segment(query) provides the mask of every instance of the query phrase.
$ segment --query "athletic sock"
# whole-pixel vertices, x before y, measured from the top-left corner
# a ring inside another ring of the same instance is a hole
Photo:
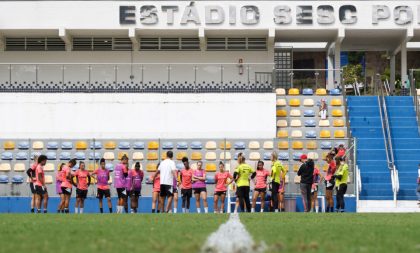
[[[186,209],[186,213],[190,213],[190,210],[188,209]]]
[[[83,214],[84,208],[80,208],[79,211],[80,214]]]
[[[128,213],[128,207],[124,207],[125,214],[126,213]]]
[[[41,213],[41,209],[37,209],[37,213]]]
[[[134,212],[137,213],[138,209],[137,211],[137,208],[134,208]]]
[[[134,214],[134,209],[132,208],[130,212],[130,213]]]
[[[201,213],[201,209],[199,207],[197,210],[197,213]]]
[[[152,209],[152,213],[155,213],[155,209]]]
[[[67,208],[65,208],[64,211],[65,213],[69,213],[69,209]]]
[[[109,209],[109,213],[113,213],[113,211],[112,207],[110,208]]]
[[[285,208],[281,208],[281,212],[285,212]]]
[[[100,208],[100,213],[103,213],[103,208]]]
[[[160,213],[160,210],[157,210],[157,213]]]
[[[35,211],[35,209],[33,208],[31,208],[31,213],[34,213]]]
[[[316,206],[315,209],[316,213],[320,212],[319,211],[319,206]]]
[[[208,207],[204,207],[204,212],[207,213],[208,213]]]
[[[251,213],[255,213],[255,208],[251,208]]]
[[[184,208],[182,208],[182,213],[186,213],[186,209]]]
[[[44,210],[43,213],[47,213],[47,210]]]
[[[277,213],[280,211],[277,209],[275,209],[274,212]]]
[[[78,208],[75,208],[75,212],[77,215],[78,211]]]
[[[260,211],[262,214],[264,211],[264,209],[262,207]]]
[[[173,213],[177,214],[175,213],[177,213],[177,208],[173,208]]]

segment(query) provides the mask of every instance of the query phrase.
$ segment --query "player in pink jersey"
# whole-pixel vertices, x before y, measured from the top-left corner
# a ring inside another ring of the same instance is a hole
[[[66,164],[62,163],[61,163],[56,174],[56,192],[60,197],[60,201],[57,209],[57,213],[63,213],[64,211],[64,196],[62,192],[61,186],[62,180],[62,172],[63,166]]]
[[[41,213],[41,203],[43,199],[44,205],[44,213],[47,213],[48,199],[48,194],[47,189],[45,185],[45,177],[43,168],[46,164],[47,158],[45,155],[40,155],[38,159],[38,161],[37,166],[35,170],[36,180],[34,184],[35,186],[35,205],[37,209],[37,213]]]
[[[160,188],[160,171],[156,171],[150,178],[153,183],[152,205],[152,213],[155,213],[156,210],[158,214],[161,210],[163,213],[163,205],[161,206],[158,205],[157,204],[158,208],[156,208],[156,203],[159,202]],[[158,163],[157,167],[159,167],[160,163]]]
[[[223,213],[224,211],[225,203],[225,199],[228,185],[233,182],[232,178],[233,178],[231,174],[227,171],[225,171],[225,166],[223,162],[219,162],[219,170],[220,171],[215,174],[215,183],[216,183],[214,195],[214,213]],[[218,205],[219,197],[221,202],[221,207],[219,210]],[[230,182],[228,182],[229,180],[230,178]]]
[[[318,199],[317,196],[318,196],[319,184],[322,180],[322,174],[321,174],[319,169],[315,166],[314,168],[313,177],[313,182],[311,191],[312,195],[311,202],[311,208],[312,212],[314,212],[318,213],[319,209]]]
[[[76,200],[75,213],[83,213],[84,209],[84,202],[87,196],[89,185],[90,187],[91,180],[89,172],[85,169],[85,164],[82,160],[79,163],[79,168],[76,172],[72,173],[72,175],[76,180]],[[75,182],[72,179],[73,183]]]
[[[69,213],[69,207],[70,197],[72,193],[72,186],[71,179],[72,181],[71,172],[72,168],[76,165],[76,159],[72,159],[66,164],[68,165],[63,166],[62,172],[61,177],[62,175],[62,180],[61,186],[62,192],[64,196],[64,211],[65,213]]]
[[[109,170],[106,169],[105,165],[105,160],[103,157],[100,161],[100,167],[93,172],[91,176],[96,177],[97,183],[97,197],[99,201],[100,214],[101,213],[103,213],[103,200],[102,202],[104,195],[107,199],[108,206],[109,210],[109,213],[112,213],[112,204],[111,199],[110,188],[108,182],[110,178],[110,174]]]
[[[254,179],[254,191],[252,199],[252,205],[251,212],[255,212],[256,203],[259,196],[260,198],[261,204],[261,208],[260,212],[264,212],[265,200],[266,193],[267,187],[267,180],[270,175],[269,171],[264,169],[264,162],[262,161],[258,161],[257,165],[256,176]]]
[[[117,213],[123,213],[123,209],[125,208],[127,200],[126,179],[128,175],[128,157],[124,154],[121,159],[121,162],[115,167],[114,172],[114,185],[117,191],[118,196]],[[128,210],[125,211],[128,212]]]
[[[205,213],[209,213],[208,212],[207,193],[205,180],[206,178],[206,174],[202,167],[203,163],[200,161],[198,162],[197,163],[197,169],[193,171],[193,175],[192,179],[193,183],[192,187],[194,191],[194,194],[196,199],[196,203],[197,213],[201,213],[200,201],[200,197],[203,200],[204,210]]]
[[[141,195],[142,183],[144,176],[144,174],[142,170],[139,162],[136,162],[134,170],[129,170],[129,175],[131,179],[130,190],[131,195],[130,199],[131,203],[131,213],[137,213],[138,209],[138,204],[139,198]]]
[[[183,213],[189,213],[190,205],[190,200],[192,196],[192,181],[193,171],[190,167],[189,162],[187,157],[183,157],[182,160],[184,167],[181,171],[180,173],[181,189],[182,205],[182,209]]]

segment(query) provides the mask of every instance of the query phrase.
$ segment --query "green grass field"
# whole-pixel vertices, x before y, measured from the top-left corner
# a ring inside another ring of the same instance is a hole
[[[76,253],[89,252],[113,253],[138,252],[178,252],[182,253],[199,252],[202,245],[211,232],[216,231],[218,227],[228,219],[228,215],[203,214],[175,215],[156,214],[134,215],[59,215],[51,214],[45,215],[1,214],[0,219],[0,232],[1,243],[0,252],[14,253],[27,252],[40,252],[47,253],[72,252]],[[240,214],[241,220],[257,243],[265,243],[268,247],[267,252],[337,252],[341,253],[354,252],[396,252],[400,253],[415,252],[420,252],[420,214],[312,214],[290,213],[282,214]]]

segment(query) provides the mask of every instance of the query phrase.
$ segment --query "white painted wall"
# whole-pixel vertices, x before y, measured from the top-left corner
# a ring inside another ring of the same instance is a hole
[[[0,114],[3,120],[0,126],[0,133],[5,138],[100,138],[198,138],[274,138],[276,129],[275,112],[275,94],[130,94],[23,94],[4,93],[0,95]]]

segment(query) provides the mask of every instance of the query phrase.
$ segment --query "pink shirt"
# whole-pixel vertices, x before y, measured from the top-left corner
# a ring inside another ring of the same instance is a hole
[[[332,177],[335,173],[336,169],[336,163],[333,161],[332,160],[329,164],[329,167],[326,175],[325,178],[326,181],[330,181]]]
[[[97,188],[103,190],[108,190],[109,188],[109,187],[108,183],[110,174],[109,170],[100,168],[101,169],[97,169],[92,173],[97,175]]]
[[[206,184],[205,181],[200,180],[193,182],[192,188],[193,187],[194,189],[201,188],[206,188]],[[204,177],[205,179],[205,171],[203,169],[199,170],[197,169],[193,171],[193,175],[197,177]]]
[[[257,189],[265,189],[267,186],[267,178],[270,174],[268,170],[263,169],[261,170],[256,170],[255,187]]]
[[[70,189],[72,188],[72,184],[70,182],[68,178],[67,180],[68,175],[71,174],[71,168],[66,165],[64,166],[63,167],[62,172],[61,177],[62,175],[62,182],[61,186],[66,188],[70,188]]]
[[[74,174],[74,175],[77,179],[77,188],[81,190],[87,190],[88,188],[88,180],[89,172],[86,170],[81,171],[83,170],[78,169]]]
[[[144,175],[143,171],[139,170],[139,171],[134,170],[130,170],[129,173],[130,175],[131,173],[132,183],[132,189],[137,190],[141,190],[142,186],[142,183]]]
[[[154,178],[153,188],[153,192],[160,192],[160,174],[158,175]],[[154,176],[150,177],[153,178],[153,177]]]
[[[191,189],[192,187],[192,176],[193,174],[192,169],[182,169],[181,172],[181,189]]]
[[[42,167],[39,163],[39,166],[38,164],[35,170],[36,174],[36,178],[35,185],[39,186],[43,186],[43,183],[42,185],[41,181],[44,182],[44,174],[43,165]],[[42,174],[41,175],[41,176],[38,175]]]
[[[232,179],[232,177],[229,172],[225,171],[226,172],[217,172],[215,175],[215,180],[216,184],[215,188],[215,192],[222,192],[227,191],[227,186],[226,188],[227,180],[228,178]]]
[[[116,167],[114,171],[114,179],[115,183],[114,184],[115,188],[125,188],[126,184],[125,175],[123,174],[128,172],[127,168],[123,163],[119,163]]]

